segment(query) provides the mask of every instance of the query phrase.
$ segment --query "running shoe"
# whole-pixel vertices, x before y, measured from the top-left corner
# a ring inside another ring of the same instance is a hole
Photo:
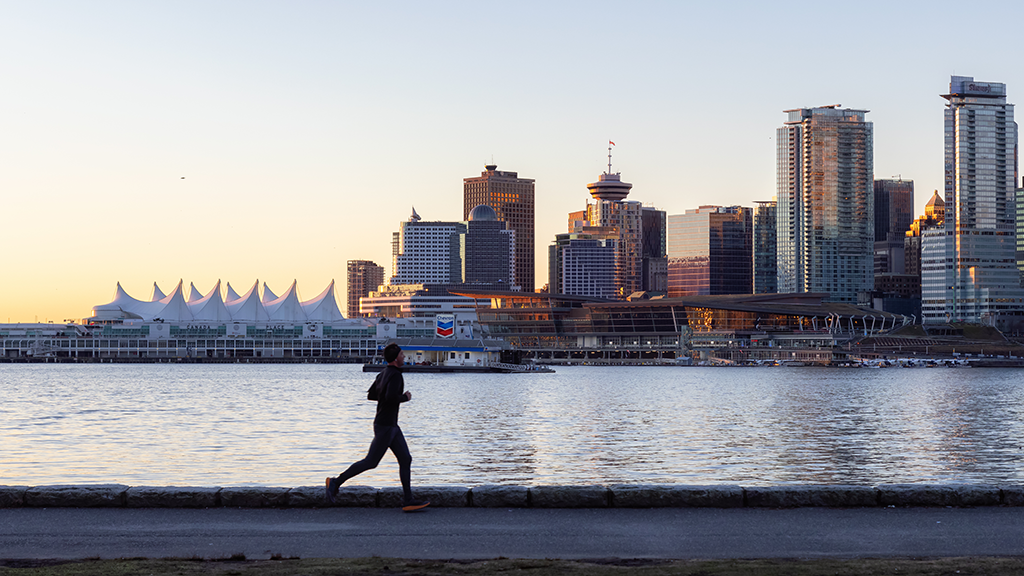
[[[403,512],[412,512],[423,509],[429,506],[429,501],[413,500],[409,500],[404,503],[402,508]]]
[[[335,497],[338,492],[340,485],[337,478],[331,477],[327,477],[325,480],[325,494],[327,502],[331,504],[335,504]]]

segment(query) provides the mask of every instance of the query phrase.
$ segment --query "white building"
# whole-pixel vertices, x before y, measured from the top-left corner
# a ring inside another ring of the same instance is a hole
[[[985,323],[1001,329],[1019,330],[1024,324],[1024,291],[1020,286],[1020,275],[1016,267],[1015,209],[1017,126],[1013,118],[1014,106],[1006,102],[1005,84],[975,82],[972,77],[952,76],[949,93],[943,96],[948,102],[944,115],[945,131],[945,201],[944,274],[940,281],[937,274],[922,277],[922,315],[926,323],[957,321]],[[922,243],[922,266],[924,270],[924,237]]]
[[[947,271],[946,246],[946,235],[945,230],[942,226],[920,230],[920,263],[922,296],[922,324],[939,324],[951,322],[953,318],[946,313],[944,304],[947,291],[946,279]]]
[[[149,300],[134,299],[118,283],[112,302],[93,307],[93,315],[79,324],[0,324],[0,356],[11,359],[74,359],[96,361],[285,361],[340,362],[376,357],[388,342],[396,341],[404,347],[410,342],[464,354],[450,361],[485,358],[489,355],[465,357],[465,352],[484,351],[491,353],[501,349],[501,342],[483,340],[476,322],[475,299],[450,295],[469,304],[444,318],[446,332],[439,331],[436,315],[407,318],[343,318],[337,305],[333,282],[314,299],[300,300],[295,282],[279,297],[265,283],[261,292],[257,281],[247,293],[240,295],[228,284],[223,288],[220,281],[205,295],[193,286],[187,297],[181,281],[167,296],[156,284]]]
[[[392,276],[389,283],[397,285],[418,284],[444,284],[461,282],[461,269],[457,239],[457,234],[462,228],[460,222],[423,222],[414,208],[409,220],[401,223],[399,231],[394,233],[392,242],[393,262]]]
[[[619,236],[616,228],[586,227],[579,227],[580,232],[555,235],[556,239],[549,248],[549,289],[551,293],[609,299],[622,299],[616,279],[617,265],[620,254],[618,248]]]

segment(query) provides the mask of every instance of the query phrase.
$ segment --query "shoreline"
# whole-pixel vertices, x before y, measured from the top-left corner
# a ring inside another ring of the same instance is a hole
[[[1024,358],[988,357],[971,357],[967,356],[922,358],[900,356],[890,359],[866,359],[855,362],[823,363],[810,361],[794,361],[757,364],[733,362],[705,362],[688,364],[648,361],[627,362],[605,361],[566,361],[562,362],[540,361],[534,364],[538,369],[522,371],[526,373],[542,373],[554,367],[652,367],[675,368],[731,368],[742,367],[765,368],[794,367],[855,369],[860,368],[1024,368]],[[244,357],[236,358],[93,358],[73,357],[17,358],[0,357],[0,364],[170,364],[187,365],[222,364],[355,364],[366,365],[367,358],[347,357],[267,358]],[[498,372],[474,367],[439,366],[432,370],[413,368],[413,372],[472,372]]]
[[[417,498],[428,499],[433,507],[534,508],[786,508],[811,507],[842,508],[869,507],[935,507],[1024,506],[1024,485],[934,484],[883,484],[875,486],[843,485],[784,485],[753,487],[734,485],[674,485],[619,484],[615,485],[531,486],[482,485],[470,488],[458,486],[425,486],[413,488]],[[119,484],[91,484],[86,485],[0,486],[0,508],[213,508],[217,507],[258,508],[399,507],[403,499],[400,487],[343,486],[334,505],[325,501],[323,486],[281,487],[247,486],[226,487],[130,486]]]

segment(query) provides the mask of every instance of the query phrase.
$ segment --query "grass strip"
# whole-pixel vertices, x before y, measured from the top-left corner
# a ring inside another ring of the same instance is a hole
[[[195,558],[83,560],[75,561],[51,560],[0,560],[0,576],[130,576],[138,575],[167,576],[359,576],[366,575],[411,576],[509,574],[528,576],[583,575],[592,576],[650,576],[673,575],[700,576],[735,576],[912,575],[982,575],[993,576],[1024,574],[1024,557],[899,558],[827,559],[687,560],[618,559],[575,561],[549,559],[435,560],[415,560],[380,558],[324,559],[275,558],[270,560],[245,560],[241,554],[229,558],[212,560]]]

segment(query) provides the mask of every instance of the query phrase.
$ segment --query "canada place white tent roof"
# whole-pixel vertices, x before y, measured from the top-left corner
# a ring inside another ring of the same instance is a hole
[[[220,280],[205,296],[191,283],[189,297],[185,299],[182,280],[167,296],[154,282],[153,297],[148,301],[138,300],[129,295],[118,282],[112,302],[93,307],[93,320],[131,319],[147,321],[160,320],[171,322],[305,322],[309,321],[330,323],[344,319],[336,301],[334,280],[316,297],[307,301],[299,301],[296,281],[280,296],[275,295],[265,283],[261,299],[258,279],[245,294],[241,295],[228,283],[226,289],[222,289]]]

